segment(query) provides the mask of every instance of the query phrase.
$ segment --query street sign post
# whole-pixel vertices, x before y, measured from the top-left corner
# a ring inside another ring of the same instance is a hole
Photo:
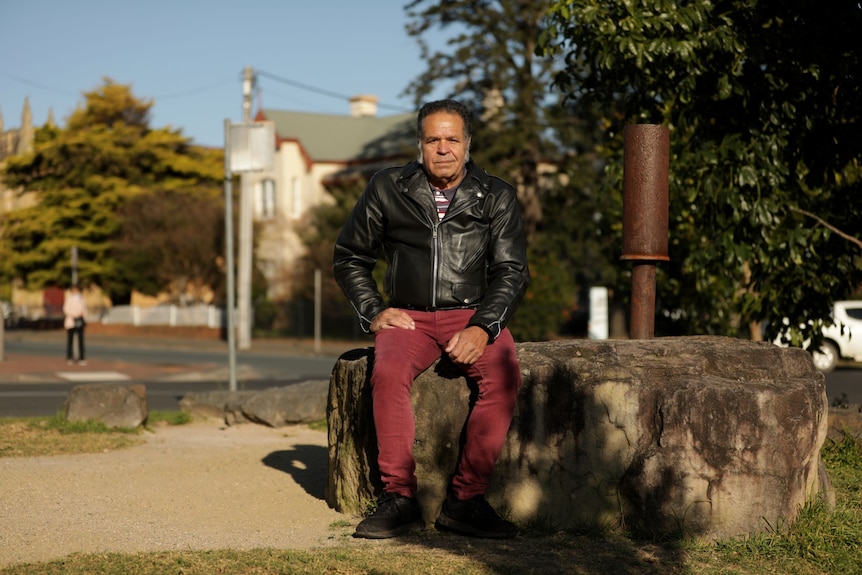
[[[272,168],[275,143],[275,131],[273,122],[259,122],[234,124],[227,118],[224,123],[225,131],[225,180],[224,184],[225,210],[226,292],[226,307],[229,371],[229,390],[237,391],[236,370],[236,344],[235,311],[236,299],[233,227],[233,175],[256,171],[270,170]]]

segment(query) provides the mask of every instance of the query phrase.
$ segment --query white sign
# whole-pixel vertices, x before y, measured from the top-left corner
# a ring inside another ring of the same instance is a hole
[[[233,173],[272,170],[275,145],[276,147],[274,123],[270,121],[241,124],[230,124],[230,169]]]
[[[589,293],[589,312],[588,335],[589,339],[594,340],[606,340],[609,336],[608,290],[606,287],[591,287]]]

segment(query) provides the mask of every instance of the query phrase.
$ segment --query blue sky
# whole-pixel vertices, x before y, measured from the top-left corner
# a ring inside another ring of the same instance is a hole
[[[6,129],[20,126],[23,101],[28,96],[36,126],[44,124],[52,107],[55,120],[62,125],[78,103],[83,103],[83,93],[100,86],[105,75],[122,84],[131,84],[135,97],[152,99],[151,128],[177,127],[198,145],[223,146],[223,120],[242,121],[242,71],[245,66],[325,92],[319,93],[259,75],[260,99],[253,104],[269,108],[339,114],[349,114],[348,96],[372,93],[380,98],[378,116],[413,111],[412,101],[401,93],[424,68],[416,41],[405,33],[405,0],[89,0],[0,0],[0,34],[3,56],[0,60],[0,109]]]

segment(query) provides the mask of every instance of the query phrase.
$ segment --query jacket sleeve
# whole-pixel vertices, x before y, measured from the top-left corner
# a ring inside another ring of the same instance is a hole
[[[361,329],[366,333],[370,333],[370,325],[375,316],[386,307],[382,296],[372,275],[373,270],[381,253],[381,240],[383,232],[383,221],[380,200],[376,187],[376,178],[373,177],[358,201],[336,241],[333,259],[333,276],[357,314]]]
[[[492,207],[491,220],[491,235],[488,260],[488,285],[480,305],[467,325],[482,327],[489,335],[489,341],[493,342],[500,334],[517,308],[530,282],[530,276],[527,260],[523,221],[520,209],[514,189],[507,185]]]

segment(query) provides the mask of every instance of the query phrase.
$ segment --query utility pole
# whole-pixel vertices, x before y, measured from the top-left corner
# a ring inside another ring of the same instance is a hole
[[[238,330],[237,339],[238,349],[246,350],[251,348],[251,288],[253,253],[253,200],[252,173],[241,173],[241,188],[239,212],[239,246],[237,291],[238,305]],[[251,123],[252,94],[255,82],[255,76],[251,67],[245,67],[243,79],[243,123],[247,125]]]
[[[224,164],[225,172],[224,187],[225,207],[226,303],[225,309],[226,315],[229,374],[229,391],[237,391],[236,364],[235,287],[235,276],[233,228],[233,212],[232,155],[233,133],[230,119],[225,119],[224,124],[225,139],[224,156],[225,160]]]
[[[70,258],[71,264],[71,285],[78,285],[78,250],[76,245],[73,245],[71,249],[71,254]]]

